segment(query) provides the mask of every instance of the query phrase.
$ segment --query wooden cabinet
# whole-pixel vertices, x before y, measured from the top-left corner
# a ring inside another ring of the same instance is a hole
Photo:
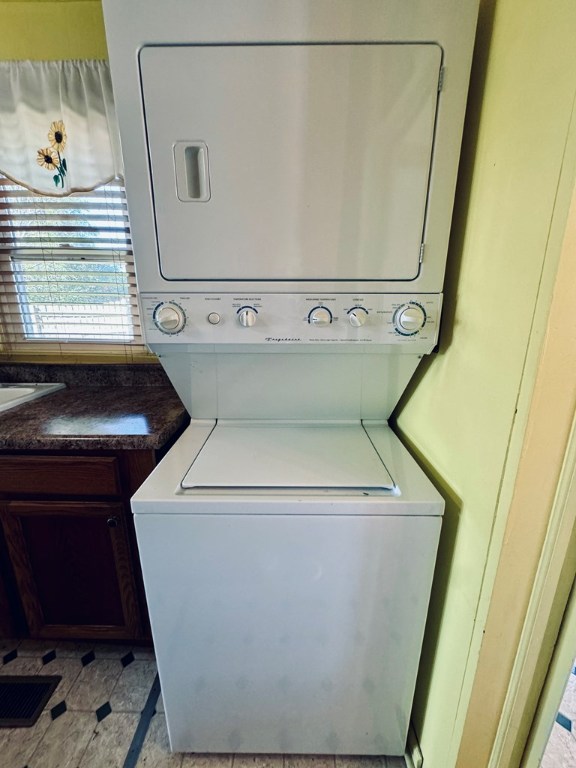
[[[0,516],[9,568],[30,636],[35,638],[116,639],[137,639],[148,635],[146,608],[129,499],[155,465],[157,455],[152,451],[101,452],[25,454],[0,454]]]

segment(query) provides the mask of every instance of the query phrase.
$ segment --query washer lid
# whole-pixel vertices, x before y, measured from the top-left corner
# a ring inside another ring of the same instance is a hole
[[[182,488],[285,488],[374,489],[395,490],[395,484],[364,428],[359,424],[247,424],[227,422],[216,426],[195,459],[181,483]]]

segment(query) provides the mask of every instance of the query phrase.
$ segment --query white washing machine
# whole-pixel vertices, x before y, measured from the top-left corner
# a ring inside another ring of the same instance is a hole
[[[404,751],[444,502],[385,423],[304,423],[195,421],[132,500],[171,747],[178,751],[402,755]]]
[[[192,424],[133,498],[133,508],[171,747],[179,751],[401,755],[404,750],[443,511],[443,501],[386,423],[420,361],[437,343],[442,301],[442,288],[478,0],[165,0],[104,0],[105,22],[122,143],[144,332],[192,416]]]

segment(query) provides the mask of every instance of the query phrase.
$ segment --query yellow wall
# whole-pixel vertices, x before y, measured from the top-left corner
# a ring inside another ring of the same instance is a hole
[[[0,17],[2,33],[0,39],[0,60],[34,59],[39,60],[62,59],[107,59],[107,53],[101,4],[100,0],[29,0],[24,2],[16,0],[0,0]]]
[[[449,498],[431,612],[418,687],[414,718],[428,768],[454,767],[471,690],[502,531],[518,459],[515,443],[527,415],[521,392],[532,384],[536,369],[527,356],[529,345],[542,331],[542,319],[534,316],[542,275],[556,266],[545,262],[546,247],[553,215],[576,85],[576,4],[571,0],[502,0],[482,3],[478,55],[471,96],[451,250],[440,353],[428,363],[400,408],[397,426],[438,479]],[[472,753],[457,761],[462,768],[485,768]]]

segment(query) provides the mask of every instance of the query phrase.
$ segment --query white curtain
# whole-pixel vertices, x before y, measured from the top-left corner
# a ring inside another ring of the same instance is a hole
[[[0,61],[0,173],[35,192],[55,196],[90,190],[124,174],[108,63],[103,61]]]

